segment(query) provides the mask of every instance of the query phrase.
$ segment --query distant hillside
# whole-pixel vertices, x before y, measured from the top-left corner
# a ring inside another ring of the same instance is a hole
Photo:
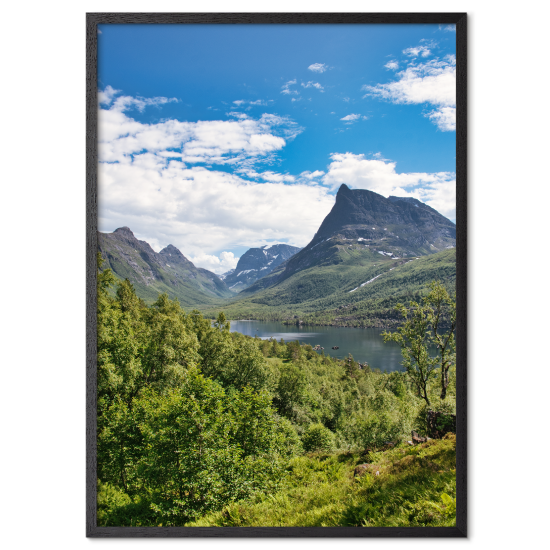
[[[195,267],[175,246],[169,245],[157,254],[147,242],[138,240],[128,227],[122,227],[111,233],[98,233],[98,242],[99,250],[106,261],[105,268],[110,268],[119,279],[128,278],[134,286],[137,295],[149,303],[155,302],[159,293],[166,292],[172,299],[177,297],[183,307],[198,304],[209,304],[232,295],[224,282],[215,274],[205,269]]]
[[[396,304],[420,298],[432,280],[441,280],[452,293],[456,280],[456,253],[455,249],[415,258],[395,259],[365,250],[357,241],[335,240],[335,250],[332,257],[334,263],[314,266],[296,273],[283,281],[263,289],[258,287],[269,282],[269,277],[258,281],[251,287],[240,293],[238,298],[223,306],[203,307],[202,312],[213,317],[222,309],[230,319],[278,320],[293,324],[328,325],[358,327],[394,327],[401,321],[394,309]],[[277,278],[278,274],[273,272],[272,279]]]
[[[242,255],[235,269],[225,273],[223,278],[227,286],[234,291],[239,291],[249,286],[259,279],[271,273],[274,269],[300,251],[300,248],[284,244],[276,244],[264,246],[260,248],[252,248]]]

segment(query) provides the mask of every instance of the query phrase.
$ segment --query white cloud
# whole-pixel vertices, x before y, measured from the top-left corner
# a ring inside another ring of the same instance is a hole
[[[317,73],[321,73],[325,72],[328,68],[329,67],[325,64],[320,63],[316,63],[309,66],[308,69],[312,71]]]
[[[454,129],[455,122],[454,109],[444,109],[456,107],[456,59],[452,54],[442,60],[436,59],[416,65],[412,64],[405,70],[397,73],[399,80],[385,84],[378,84],[374,86],[364,86],[363,90],[368,91],[364,97],[370,96],[388,100],[394,103],[409,104],[417,104],[428,103],[435,106],[436,110],[428,114],[429,118],[443,131],[449,131]]]
[[[350,98],[348,97],[344,97],[343,100],[344,101],[349,103],[350,102]]]
[[[235,118],[244,120],[249,118],[247,114],[240,112],[233,111],[226,113],[227,115]]]
[[[456,32],[456,25],[448,25],[443,27],[440,25],[439,29],[444,31],[445,32]]]
[[[236,100],[232,102],[238,106],[242,106],[241,105],[246,103],[246,101],[242,100]]]
[[[159,97],[149,98],[125,96],[120,96],[115,100],[110,109],[114,111],[123,112],[135,108],[142,113],[147,106],[158,106],[172,102],[178,102],[178,98],[173,98]]]
[[[350,153],[340,154],[336,153],[331,155],[332,161],[323,180],[325,184],[335,189],[344,182],[352,188],[361,189],[368,189],[387,197],[391,195],[398,196],[412,196],[426,203],[448,218],[454,220],[456,203],[455,198],[456,177],[455,173],[449,172],[423,173],[396,173],[396,162],[379,159],[368,159],[363,155],[357,155]]]
[[[313,172],[305,171],[300,174],[301,177],[304,177],[310,180],[324,175],[325,174],[323,171],[317,170]]]
[[[112,87],[109,84],[103,91],[99,90],[98,93],[98,100],[99,104],[110,105],[115,95],[119,94],[122,90],[116,90]]]
[[[259,160],[267,161],[303,129],[288,118],[266,113],[258,119],[248,119],[187,122],[168,120],[153,124],[145,124],[130,118],[122,109],[136,104],[126,101],[118,106],[99,110],[99,226],[101,231],[111,231],[125,225],[158,249],[172,243],[188,257],[197,258],[197,264],[226,272],[231,258],[221,255],[238,247],[254,247],[272,240],[293,243],[301,247],[307,244],[332,206],[334,198],[325,187],[296,180],[295,176],[268,171],[257,172],[253,165]],[[236,165],[236,174],[191,165],[197,162],[204,162]],[[256,183],[240,177],[239,173],[266,182]]]
[[[297,81],[296,82],[296,79],[289,81],[282,86],[281,94],[293,94],[297,95],[298,93],[297,91],[293,90],[290,89],[290,86],[295,85]]]
[[[292,98],[291,101],[294,102],[301,101],[302,98],[300,97],[296,98]]]
[[[391,70],[395,70],[398,69],[399,65],[399,64],[396,60],[392,60],[390,61],[384,65],[384,67]]]
[[[188,163],[216,163],[220,164],[250,162],[260,158],[266,158],[280,150],[286,145],[286,141],[292,139],[303,130],[288,118],[270,114],[264,114],[258,119],[253,119],[242,113],[228,113],[239,120],[183,122],[176,120],[168,120],[153,124],[142,124],[129,117],[123,110],[136,105],[137,100],[142,107],[166,103],[165,98],[136,99],[125,96],[117,99],[109,109],[99,109],[99,155],[101,161],[127,163],[132,161],[132,157],[146,151],[161,157],[172,156]]]
[[[252,169],[244,168],[237,170],[237,172],[251,179],[260,179],[264,181],[282,183],[284,182],[289,183],[293,183],[296,179],[293,175],[276,173],[272,171],[267,171],[259,173]]]
[[[100,163],[99,176],[99,225],[101,231],[111,231],[125,224],[145,240],[154,239],[162,246],[173,244],[188,257],[198,257],[202,255],[219,255],[220,251],[230,251],[237,247],[256,247],[267,240],[292,241],[298,246],[306,246],[333,205],[334,199],[324,187],[299,183],[288,185],[284,183],[251,183],[233,174],[199,167],[188,168],[182,162],[165,159],[163,163],[141,158],[142,154],[127,163]]]
[[[357,114],[350,114],[340,119],[340,120],[347,121],[354,121],[361,118],[361,115]]]
[[[311,81],[308,81],[305,85],[302,81],[301,86],[305,88],[313,87],[320,90],[320,91],[324,91],[324,90],[323,86],[319,83]]]
[[[404,54],[411,57],[417,57],[420,55],[423,57],[428,57],[431,53],[430,49],[425,46],[418,46],[416,47],[411,47],[404,50],[403,51]]]
[[[222,251],[219,256],[206,254],[198,254],[197,256],[193,256],[188,259],[197,267],[201,267],[220,275],[236,267],[239,259],[234,256],[233,252]]]
[[[456,107],[442,107],[432,111],[426,115],[433,122],[437,125],[440,130],[445,131],[456,131]]]
[[[367,116],[363,116],[359,114],[350,114],[346,116],[340,119],[340,120],[345,121],[346,124],[351,124],[361,119],[366,120],[369,118]]]

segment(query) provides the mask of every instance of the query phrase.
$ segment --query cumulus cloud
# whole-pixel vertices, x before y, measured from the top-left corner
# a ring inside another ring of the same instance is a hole
[[[99,90],[98,93],[98,103],[106,105],[110,105],[115,95],[121,93],[121,90],[115,90],[111,85],[107,85],[103,91]]]
[[[293,90],[290,89],[290,86],[294,85],[297,83],[296,79],[289,81],[282,86],[281,94],[282,93],[287,95],[292,94],[297,95],[298,93],[297,91]]]
[[[456,107],[442,107],[426,114],[426,116],[436,124],[440,130],[445,131],[456,131]]]
[[[172,243],[188,257],[197,258],[197,264],[223,271],[230,269],[230,257],[221,255],[238,247],[255,247],[271,240],[305,246],[309,241],[332,206],[334,198],[325,187],[295,181],[294,176],[273,171],[255,171],[254,162],[268,160],[302,129],[286,117],[265,113],[258,119],[248,118],[229,120],[186,122],[171,119],[153,124],[142,123],[128,116],[124,109],[133,106],[131,102],[119,103],[117,108],[112,107],[99,109],[99,230],[108,232],[125,225],[158,249]],[[232,164],[235,173],[194,165],[198,162]],[[261,180],[265,183],[252,182],[244,177]],[[219,259],[219,267],[213,256]]]
[[[399,65],[398,61],[392,60],[390,61],[384,65],[384,67],[391,70],[395,70],[398,69]]]
[[[456,32],[456,25],[452,25],[442,26],[440,24],[439,29],[444,31],[445,32]]]
[[[456,177],[455,173],[449,172],[423,173],[397,173],[396,168],[396,163],[381,158],[368,159],[363,155],[334,153],[330,156],[332,160],[323,179],[324,183],[334,189],[345,183],[352,188],[361,189],[368,189],[387,197],[391,195],[398,196],[409,196],[414,197],[426,203],[448,218],[454,220],[456,204],[455,197]]]
[[[231,252],[223,251],[218,255],[200,254],[189,258],[192,263],[197,267],[201,267],[220,275],[236,267],[239,259]]]
[[[237,105],[238,106],[239,106],[246,103],[246,101],[242,100],[236,100],[232,102]]]
[[[306,246],[333,205],[334,199],[324,187],[296,183],[292,185],[281,183],[252,183],[234,174],[197,167],[187,167],[180,161],[167,159],[162,163],[150,158],[141,159],[143,154],[127,163],[100,163],[99,178],[99,225],[101,231],[111,231],[125,224],[145,239],[154,238],[162,247],[172,243],[188,257],[215,255],[239,247],[255,247],[267,240],[291,241],[300,246]]]
[[[144,108],[149,105],[160,105],[169,101],[165,98],[156,98],[148,99],[123,96],[116,99],[108,109],[99,109],[99,140],[98,144],[100,160],[106,162],[129,163],[134,156],[146,151],[160,157],[178,158],[187,163],[198,163],[237,164],[267,157],[279,151],[303,129],[289,118],[265,113],[258,119],[253,119],[242,113],[228,113],[238,120],[223,120],[188,122],[173,120],[167,120],[154,124],[143,124],[129,117],[124,111],[133,107]],[[114,94],[109,89],[107,99]]]
[[[319,83],[311,81],[308,81],[308,82],[304,84],[302,81],[301,85],[302,87],[307,88],[313,87],[320,90],[320,91],[324,91],[324,90],[323,86]]]
[[[312,72],[321,73],[325,72],[328,68],[329,67],[325,64],[319,63],[314,63],[307,68]]]
[[[456,58],[452,54],[441,60],[437,58],[426,63],[412,64],[405,70],[397,73],[398,80],[385,84],[378,84],[374,86],[364,86],[363,89],[368,92],[364,97],[371,96],[402,104],[431,104],[437,108],[427,115],[442,131],[450,131],[455,129],[456,85]]]

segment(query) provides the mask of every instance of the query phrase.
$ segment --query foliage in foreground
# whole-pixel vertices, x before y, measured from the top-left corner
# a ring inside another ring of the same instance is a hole
[[[455,436],[449,433],[443,440],[432,440],[416,447],[401,445],[391,450],[370,453],[367,457],[352,453],[301,456],[291,460],[287,466],[284,487],[273,495],[259,495],[254,499],[233,503],[221,511],[207,515],[189,526],[446,526],[455,526],[456,505]],[[365,460],[369,461],[367,473],[360,477],[354,477],[354,468]]]
[[[109,290],[115,280],[108,269],[98,275],[98,521],[100,525],[185,525],[217,513],[233,514],[236,505],[266,505],[267,499],[289,498],[292,489],[296,518],[303,517],[303,525],[340,524],[362,524],[374,521],[372,512],[360,518],[365,501],[361,486],[371,495],[373,490],[364,479],[353,483],[350,474],[359,452],[383,448],[387,441],[402,441],[413,429],[425,434],[426,404],[405,372],[383,373],[360,367],[351,356],[343,362],[317,353],[308,345],[274,340],[264,341],[229,332],[229,323],[221,313],[214,324],[196,311],[184,312],[178,303],[161,294],[151,307],[140,301],[128,280],[118,284],[115,294]],[[441,401],[436,379],[430,380],[426,390],[433,405],[439,410],[454,412],[454,373],[451,369],[446,401]],[[414,487],[422,485],[422,472],[409,472]],[[309,499],[310,509],[300,517],[300,498]],[[303,452],[335,453],[329,456],[303,456]],[[394,521],[393,516],[385,513],[376,522]],[[430,491],[428,502],[440,502]],[[420,502],[413,493],[410,502]],[[445,491],[438,480],[437,490]]]

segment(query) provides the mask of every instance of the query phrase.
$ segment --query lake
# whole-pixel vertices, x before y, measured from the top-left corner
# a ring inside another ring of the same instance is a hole
[[[286,342],[298,340],[302,343],[314,346],[318,344],[324,348],[325,355],[342,359],[347,357],[350,353],[357,362],[367,362],[372,369],[377,369],[389,371],[403,370],[401,365],[402,357],[399,344],[392,342],[384,343],[381,335],[384,329],[371,328],[367,329],[317,326],[300,327],[293,325],[285,325],[279,322],[269,322],[250,320],[232,320],[230,331],[254,337],[256,335],[262,339],[268,339],[272,337],[279,341],[282,337]],[[338,350],[330,349],[334,346],[339,346]]]

